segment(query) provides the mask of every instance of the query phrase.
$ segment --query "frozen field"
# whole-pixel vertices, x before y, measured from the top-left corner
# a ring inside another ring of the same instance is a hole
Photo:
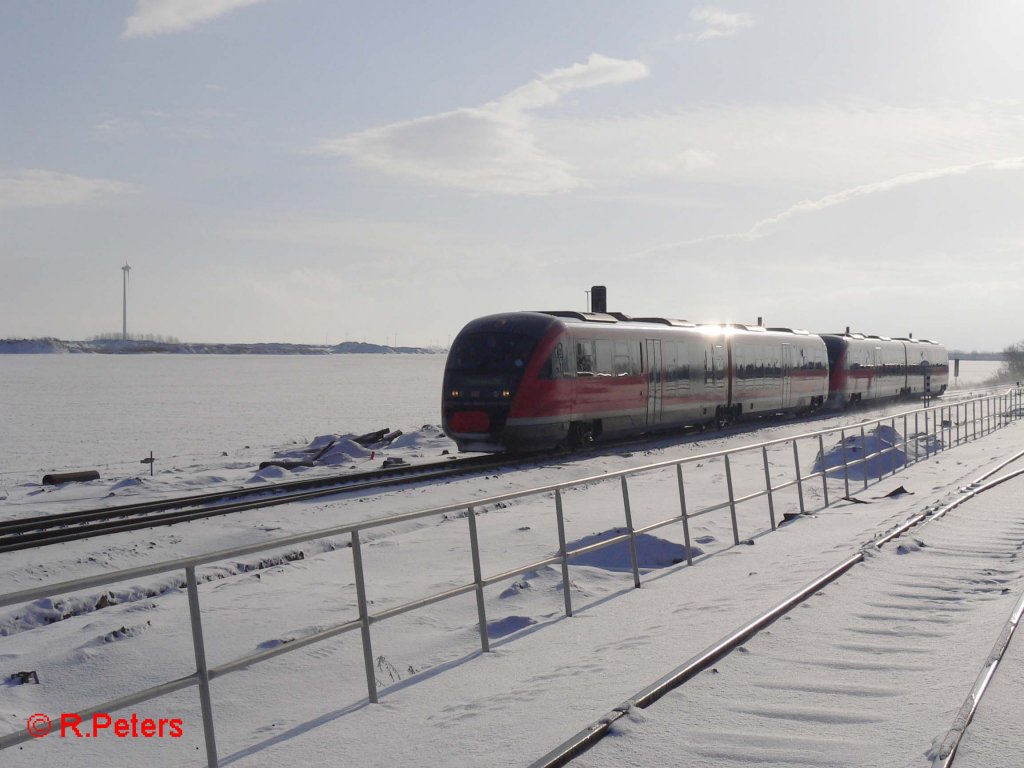
[[[305,443],[321,433],[362,433],[386,427],[408,431],[440,422],[440,395],[445,355],[337,355],[333,356],[81,355],[2,355],[0,363],[0,482],[57,470],[98,467],[102,474],[132,474],[139,460],[153,452],[162,467],[216,457],[223,454],[261,456],[270,447],[292,442]],[[963,360],[959,386],[976,386],[995,374],[1001,363]]]
[[[439,424],[441,381],[446,355],[222,356],[209,355],[2,355],[0,364],[0,479],[12,474],[87,467],[123,473],[152,451],[164,467],[184,458],[192,460],[295,441],[306,442],[318,434],[337,432],[363,433],[386,427],[408,431],[428,423]]]

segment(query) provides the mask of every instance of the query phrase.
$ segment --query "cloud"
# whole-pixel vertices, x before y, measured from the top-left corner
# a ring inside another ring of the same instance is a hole
[[[0,176],[0,208],[31,208],[80,205],[92,202],[106,195],[131,193],[136,189],[130,184],[105,179],[87,178],[43,170],[21,170],[12,176]]]
[[[579,63],[544,74],[494,101],[478,107],[467,107],[383,126],[320,142],[314,151],[325,156],[347,157],[360,166],[438,186],[496,194],[533,195],[563,192],[580,185],[571,165],[541,149],[535,134],[538,110],[555,105],[573,91],[631,82],[647,77],[650,72],[642,62],[616,59],[593,53],[585,63]]]
[[[672,110],[595,119],[576,115],[557,115],[532,125],[540,145],[584,174],[589,189],[614,189],[646,180],[679,185],[669,190],[675,196],[698,194],[693,186],[703,182],[746,187],[776,185],[822,190],[850,188],[873,180],[892,178],[923,168],[943,168],[1020,154],[1024,143],[1024,103],[970,105],[958,108],[947,105],[903,107],[861,101],[796,105],[699,104]]]
[[[105,118],[95,125],[93,130],[97,136],[104,139],[118,141],[128,139],[137,136],[141,131],[141,124],[137,121],[114,116]]]
[[[666,250],[672,250],[717,242],[741,240],[750,241],[763,237],[766,230],[787,220],[804,214],[808,214],[835,207],[860,198],[938,179],[964,175],[979,171],[1024,170],[1024,155],[968,164],[952,166],[904,174],[881,181],[851,187],[817,199],[799,202],[775,215],[757,221],[746,231],[720,234],[661,244],[629,255],[631,259]]]
[[[170,34],[184,31],[219,18],[242,8],[260,3],[267,0],[138,0],[134,14],[126,20],[122,38],[150,37],[163,34]]]
[[[713,167],[717,160],[717,153],[710,151],[691,148],[676,155],[675,160],[677,165],[687,170],[694,170]]]
[[[814,200],[806,200],[796,204],[776,215],[757,221],[749,231],[749,236],[757,236],[765,229],[800,214],[811,213],[837,206],[861,197],[886,192],[898,188],[941,178],[964,175],[979,170],[1017,170],[1024,169],[1024,157],[1012,157],[991,161],[984,161],[966,165],[960,165],[901,175],[883,181],[860,185]]]
[[[747,13],[734,13],[712,6],[701,6],[691,10],[690,17],[693,21],[703,24],[705,28],[695,37],[699,42],[715,38],[734,35],[743,29],[753,27],[753,18]]]

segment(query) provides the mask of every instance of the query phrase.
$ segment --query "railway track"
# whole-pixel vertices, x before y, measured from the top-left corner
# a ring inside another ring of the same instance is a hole
[[[455,458],[424,464],[391,466],[373,471],[288,481],[253,489],[239,488],[181,497],[30,517],[0,522],[0,552],[15,551],[128,531],[164,526],[255,509],[309,500],[341,493],[374,489],[401,484],[439,480],[468,473],[507,468],[551,458],[586,457],[598,453],[663,446],[666,440],[706,433],[704,429],[690,428],[672,433],[601,442],[573,454],[542,452],[511,457],[503,454]],[[714,434],[721,436],[761,429],[767,422],[759,420],[741,422],[718,429]],[[831,417],[829,413],[818,413],[801,420],[815,422]]]
[[[161,500],[112,506],[5,521],[0,523],[0,552],[20,550],[115,533],[173,524],[344,493],[409,483],[438,480],[474,472],[487,471],[537,461],[537,453],[518,457],[475,456],[425,464],[396,466],[373,471],[283,482],[257,489],[236,488],[228,490]]]
[[[969,513],[986,515],[997,521],[972,537],[974,526],[962,523],[954,533],[942,527],[924,541],[904,541],[902,536],[938,519],[982,494],[1024,475],[1024,468],[990,479],[1024,456],[1023,451],[981,476],[951,504],[921,513],[863,547],[778,604],[740,627],[625,701],[532,764],[531,768],[564,766],[587,754],[580,762],[591,768],[646,760],[637,739],[664,739],[651,753],[672,756],[680,764],[715,758],[713,764],[727,766],[749,762],[752,742],[761,762],[778,764],[906,764],[897,760],[852,758],[846,763],[814,750],[854,751],[879,731],[893,730],[885,715],[900,719],[901,709],[925,699],[937,698],[937,714],[950,720],[947,734],[919,734],[931,765],[949,768],[981,696],[1024,613],[1024,595],[1017,595],[1010,618],[996,628],[990,621],[1005,615],[1006,602],[996,603],[1024,578],[1016,562],[1024,530],[1021,517],[972,508]],[[780,632],[764,640],[759,660],[747,645],[765,629],[889,545],[899,545],[899,554],[921,553],[915,567],[906,567],[907,558],[897,557],[873,566],[884,573],[875,583],[850,585],[842,598],[820,606],[826,615],[814,618],[817,626],[848,626],[851,633],[838,643],[826,635],[801,637],[798,648]],[[950,614],[971,604],[988,603],[989,629],[975,629],[969,649],[954,640],[954,627],[967,619]],[[970,669],[966,654],[985,660],[972,688],[958,690],[967,697],[954,718],[949,718],[948,689]],[[812,738],[809,730],[833,716],[848,732],[864,722],[865,735],[833,739],[831,735]],[[735,673],[711,682],[704,673],[742,646],[749,652],[728,660]],[[792,691],[790,698],[773,692],[765,704],[753,700],[759,690]],[[664,698],[664,711],[652,716],[636,714]],[[670,693],[693,680],[697,690],[688,696]],[[748,743],[731,749],[723,742],[732,736]],[[633,738],[617,738],[606,748],[603,739],[612,733]],[[981,553],[984,564],[964,562],[974,553]],[[863,613],[850,616],[850,594],[860,601],[851,603]],[[941,676],[947,699],[933,689]],[[686,727],[700,709],[700,727]],[[903,620],[907,632],[894,631],[891,624]],[[738,735],[736,722],[741,730],[769,736]],[[1003,505],[1015,496],[1005,489]],[[828,658],[840,659],[832,670]]]

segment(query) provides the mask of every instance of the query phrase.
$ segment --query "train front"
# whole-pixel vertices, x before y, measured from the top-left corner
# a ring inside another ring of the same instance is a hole
[[[442,423],[445,433],[464,451],[496,452],[519,448],[514,435],[510,441],[506,428],[506,423],[540,341],[558,321],[550,315],[523,312],[488,316],[472,321],[462,329],[451,346],[445,368],[442,401]]]

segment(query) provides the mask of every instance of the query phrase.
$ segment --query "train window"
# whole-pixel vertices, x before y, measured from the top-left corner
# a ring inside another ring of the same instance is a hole
[[[689,348],[686,344],[678,343],[676,347],[678,353],[677,362],[678,360],[677,375],[678,389],[683,390],[688,390],[690,386]]]
[[[539,372],[539,378],[543,380],[551,380],[565,378],[568,374],[568,369],[565,358],[565,347],[561,341],[552,350],[552,351]]]
[[[594,342],[590,340],[578,340],[576,343],[576,367],[577,375],[582,376],[593,376],[596,372],[594,346]]]
[[[610,376],[614,374],[613,363],[613,342],[609,340],[598,340],[595,342],[596,348],[596,371],[597,375],[606,376]]]
[[[447,363],[447,370],[465,372],[510,372],[521,373],[530,357],[536,340],[532,338],[516,334],[496,333],[473,333],[459,336],[452,346]]]
[[[713,373],[713,379],[716,386],[720,387],[724,385],[724,351],[722,346],[716,346],[712,361]]]
[[[614,349],[614,375],[619,376],[635,375],[636,372],[634,368],[633,359],[630,353],[630,344],[627,342],[615,342]]]
[[[665,385],[664,394],[668,396],[674,396],[676,391],[678,370],[678,358],[679,354],[678,345],[672,342],[662,341],[662,361],[664,369],[664,373]]]

